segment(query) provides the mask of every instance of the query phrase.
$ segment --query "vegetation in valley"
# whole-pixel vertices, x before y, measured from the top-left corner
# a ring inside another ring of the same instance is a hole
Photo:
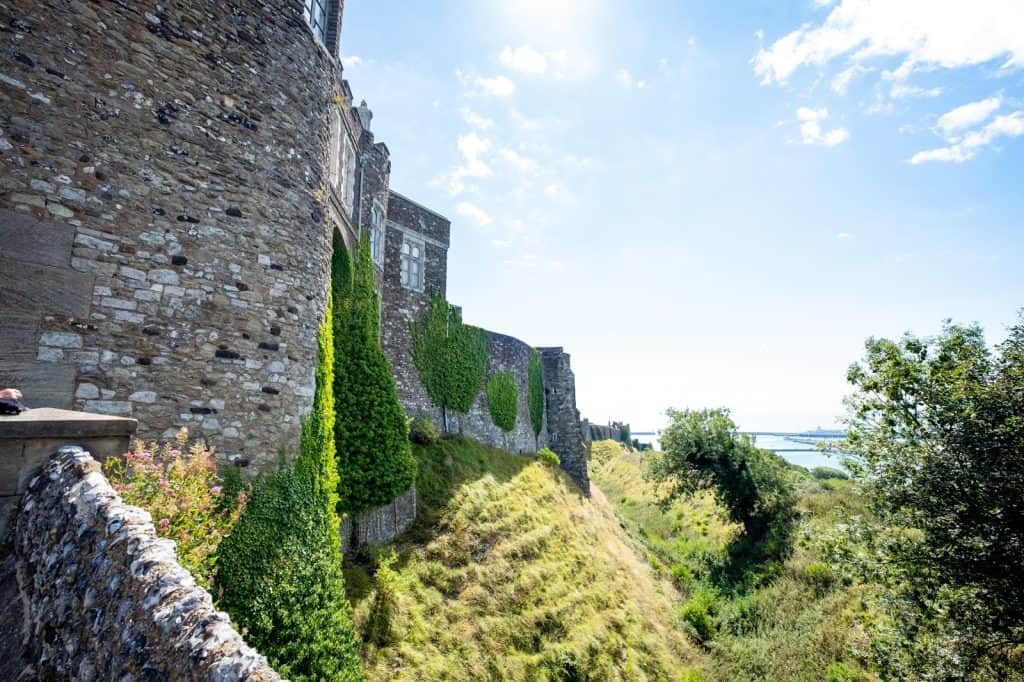
[[[422,319],[412,323],[412,356],[421,381],[430,398],[442,411],[442,429],[448,431],[448,409],[466,414],[482,389],[490,361],[488,336],[485,330],[463,323],[460,310],[446,301],[442,295],[435,295]]]
[[[391,366],[379,342],[379,302],[375,287],[375,276],[368,238],[364,235],[352,258],[337,235],[332,265],[332,286],[334,325],[334,364],[333,387],[337,408],[333,428],[339,476],[338,493],[341,511],[355,513],[390,502],[412,485],[416,475],[416,463],[411,454],[406,416],[399,402]]]
[[[218,549],[218,570],[215,591],[220,607],[227,611],[250,644],[259,650],[284,677],[294,680],[362,680],[358,642],[353,629],[340,561],[339,519],[336,513],[338,476],[334,447],[333,349],[331,309],[329,305],[319,332],[316,390],[312,412],[303,420],[300,450],[294,462],[256,481],[243,516]]]
[[[367,678],[379,680],[504,679],[513,680],[700,680],[694,665],[699,654],[678,625],[674,605],[678,600],[675,589],[639,559],[611,510],[601,499],[587,500],[558,468],[453,436],[431,446],[414,446],[419,465],[418,484],[420,515],[413,529],[390,550],[378,550],[373,567],[351,567],[349,577],[357,624],[365,640],[363,652]]]
[[[736,579],[733,547],[744,535],[744,527],[710,489],[704,488],[671,496],[668,506],[663,505],[667,490],[647,474],[651,454],[629,451],[611,440],[591,445],[591,474],[597,496],[602,493],[621,519],[628,533],[640,543],[642,555],[659,575],[672,581],[681,596],[676,609],[680,628],[701,645],[706,679],[728,681],[876,680],[866,659],[868,642],[863,623],[871,618],[870,599],[874,589],[842,574],[835,566],[844,560],[831,552],[836,538],[844,537],[846,525],[859,522],[868,512],[851,482],[834,479],[820,480],[792,467],[786,473],[792,496],[795,521],[786,558],[746,565],[751,574],[745,581]]]

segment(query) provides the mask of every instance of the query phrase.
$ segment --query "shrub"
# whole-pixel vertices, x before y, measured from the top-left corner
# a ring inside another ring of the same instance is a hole
[[[805,566],[803,572],[803,577],[819,594],[825,592],[831,587],[835,580],[835,575],[829,566],[821,562],[814,562]]]
[[[528,404],[532,428],[535,438],[538,438],[543,426],[543,421],[545,401],[543,375],[540,354],[537,350],[533,350],[528,365]]]
[[[375,287],[374,267],[369,252],[369,243],[365,236],[360,242],[354,264],[341,240],[337,236],[332,264],[332,289],[334,313],[334,393],[337,406],[334,422],[334,436],[340,477],[338,491],[341,510],[354,513],[390,502],[414,483],[416,468],[408,437],[406,417],[399,402],[391,367],[380,345],[378,335],[379,307]]]
[[[849,476],[847,473],[841,470],[829,467],[823,467],[819,466],[811,470],[811,473],[814,478],[821,480],[848,480]]]
[[[548,465],[554,468],[558,468],[560,465],[560,458],[556,453],[548,448],[542,448],[537,454],[538,459]]]
[[[511,431],[515,426],[518,409],[518,388],[516,383],[515,376],[512,372],[497,372],[489,380],[487,384],[487,402],[492,421],[505,432]]]
[[[865,677],[848,664],[841,662],[835,662],[828,665],[825,670],[825,682],[860,682]]]
[[[134,450],[125,454],[123,458],[111,458],[104,463],[104,470],[112,485],[126,503],[146,509],[152,515],[157,534],[175,540],[179,563],[191,573],[199,585],[210,591],[216,571],[216,554],[218,546],[238,520],[245,508],[247,493],[239,489],[226,504],[221,479],[217,476],[215,458],[212,451],[200,444],[187,445],[188,433],[183,427],[174,442],[159,446],[154,442],[147,445],[137,440]]]
[[[716,626],[713,613],[715,601],[715,594],[710,591],[702,590],[693,595],[680,609],[679,615],[691,635],[701,642],[707,642],[714,638],[716,631]]]
[[[431,445],[437,443],[440,438],[440,434],[436,425],[429,417],[420,416],[412,420],[410,428],[410,440],[415,443],[423,445]]]
[[[334,407],[332,385],[333,349],[330,299],[319,335],[319,354],[313,410],[303,421],[300,451],[294,463],[258,480],[244,514],[222,545],[216,584],[221,605],[241,628],[248,643],[258,649],[283,676],[293,680],[362,680],[358,642],[353,631],[350,607],[346,599],[340,552],[339,521],[336,512],[338,479],[332,434]]]

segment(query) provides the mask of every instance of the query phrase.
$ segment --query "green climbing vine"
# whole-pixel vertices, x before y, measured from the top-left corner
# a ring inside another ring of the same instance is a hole
[[[532,429],[536,440],[539,436],[543,426],[544,400],[544,385],[540,354],[537,350],[533,350],[528,365],[528,405]]]
[[[463,323],[459,309],[451,305],[441,295],[435,295],[422,319],[412,324],[412,355],[422,383],[433,402],[442,408],[443,428],[448,431],[447,411],[451,409],[463,413],[468,411],[482,388],[487,369],[490,363],[488,334],[485,330]]]
[[[353,261],[341,239],[336,236],[332,266],[332,286],[334,306],[334,391],[337,408],[333,425],[339,476],[338,494],[341,511],[354,513],[390,502],[409,488],[415,480],[416,464],[411,452],[406,417],[400,404],[390,364],[379,343],[379,304],[368,238],[364,235],[357,247]]]
[[[247,642],[263,653],[282,676],[294,680],[362,680],[359,646],[353,629],[341,565],[339,523],[336,508],[338,475],[332,434],[335,406],[332,390],[333,352],[331,303],[329,298],[324,320],[318,332],[319,356],[315,372],[316,386],[313,409],[302,423],[300,452],[294,463],[257,480],[243,515],[218,550],[218,568],[215,585],[218,603],[244,631]]]
[[[513,371],[496,372],[488,381],[486,390],[488,407],[493,422],[506,433],[513,430],[515,426],[518,408],[518,389]]]

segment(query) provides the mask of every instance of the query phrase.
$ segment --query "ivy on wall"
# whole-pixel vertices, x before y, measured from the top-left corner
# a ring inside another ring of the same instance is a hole
[[[506,433],[514,430],[518,409],[518,389],[514,373],[506,371],[496,373],[488,380],[486,392],[489,411],[493,422]]]
[[[411,451],[405,414],[399,402],[392,369],[379,343],[379,304],[368,238],[364,233],[352,259],[341,238],[336,236],[332,261],[332,289],[334,308],[334,391],[337,408],[334,423],[334,438],[337,454],[339,507],[342,511],[355,513],[390,502],[408,489],[415,481],[416,463]]]
[[[243,630],[247,642],[261,652],[283,677],[293,680],[362,680],[358,644],[352,625],[341,566],[339,520],[336,513],[338,476],[332,429],[334,422],[332,316],[330,298],[318,337],[319,359],[315,370],[316,388],[312,412],[303,420],[300,452],[294,463],[257,480],[243,516],[220,547],[215,586],[219,604]]]
[[[422,319],[412,324],[412,357],[423,385],[432,401],[442,409],[443,429],[448,432],[447,410],[451,409],[464,413],[468,411],[482,388],[487,369],[490,363],[488,334],[485,330],[463,323],[459,309],[451,305],[440,295],[435,295]]]
[[[532,429],[536,440],[539,436],[543,426],[544,401],[544,385],[540,354],[537,350],[533,350],[528,365],[528,405]]]

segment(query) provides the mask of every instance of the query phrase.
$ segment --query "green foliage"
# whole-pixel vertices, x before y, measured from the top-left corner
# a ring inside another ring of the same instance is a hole
[[[487,402],[492,421],[505,432],[513,430],[515,426],[518,409],[518,389],[514,372],[496,372],[487,382],[486,390]]]
[[[845,472],[841,470],[829,467],[819,466],[811,470],[811,475],[815,478],[821,480],[849,480],[849,475]]]
[[[560,468],[560,460],[557,454],[548,448],[544,448],[537,452],[537,458],[541,461],[554,468]]]
[[[389,502],[407,490],[415,481],[416,467],[410,448],[406,418],[399,401],[391,367],[380,345],[378,334],[379,306],[374,283],[374,267],[370,256],[368,239],[363,235],[353,263],[341,239],[336,237],[332,266],[332,285],[334,313],[334,392],[337,408],[334,424],[334,434],[340,478],[338,490],[341,511],[355,513]]]
[[[435,295],[422,319],[412,325],[412,356],[423,386],[435,404],[442,408],[445,419],[444,427],[447,432],[447,409],[466,413],[481,390],[490,361],[487,331],[463,323],[459,309],[451,305],[440,295]]]
[[[385,646],[370,642],[363,648],[368,679],[395,682],[426,680],[628,680],[636,682],[683,679],[698,654],[677,626],[671,598],[636,557],[611,511],[581,496],[570,481],[539,462],[457,437],[443,439],[434,446],[413,446],[419,462],[420,517],[413,532],[395,547],[402,553],[385,574],[377,573],[393,604]],[[370,633],[378,602],[372,593],[355,607],[356,621],[363,633]]]
[[[216,572],[217,547],[237,522],[245,507],[247,495],[243,487],[227,496],[216,471],[216,458],[211,450],[200,444],[187,445],[188,431],[182,428],[174,442],[159,446],[154,442],[147,444],[140,440],[136,441],[134,449],[121,457],[112,457],[103,464],[103,470],[113,487],[126,503],[143,508],[152,514],[157,535],[175,540],[178,560],[193,576],[199,585],[209,590]]]
[[[716,631],[716,625],[714,616],[715,600],[715,594],[708,590],[702,590],[693,595],[680,609],[679,614],[681,620],[686,624],[688,632],[700,642],[706,642],[714,638]]]
[[[793,496],[785,461],[772,453],[757,449],[748,437],[740,435],[727,410],[721,409],[682,412],[670,409],[668,415],[671,421],[661,438],[663,452],[652,460],[650,470],[653,479],[665,484],[665,503],[703,488],[713,489],[733,520],[742,524],[745,532],[745,542],[734,549],[746,558],[773,558],[786,555],[793,516]]]
[[[535,438],[539,437],[543,424],[545,401],[545,393],[540,353],[535,349],[531,355],[528,365],[528,403],[531,425]]]
[[[412,420],[410,428],[410,440],[414,443],[425,445],[435,444],[440,438],[440,434],[436,425],[429,417],[419,416]]]
[[[379,559],[377,567],[374,597],[364,630],[364,640],[378,647],[386,646],[393,643],[392,638],[392,619],[397,608],[396,597],[400,587],[398,574],[393,567],[397,557],[393,552],[387,552]]]
[[[342,573],[336,507],[337,474],[332,433],[335,407],[331,389],[333,360],[331,308],[329,303],[319,335],[319,359],[315,370],[316,390],[312,412],[303,420],[300,452],[294,463],[258,480],[242,517],[221,546],[216,586],[220,604],[241,628],[248,643],[260,651],[283,676],[293,680],[361,680],[362,675]]]
[[[1021,557],[1024,546],[1024,318],[992,353],[986,345],[980,327],[947,324],[936,338],[868,339],[865,360],[851,367],[847,377],[857,391],[849,400],[848,441],[839,448],[855,455],[851,464],[870,496],[882,524],[872,547],[883,559],[875,565],[876,575],[891,587],[886,603],[893,623],[878,632],[878,657],[888,677],[907,679],[1002,679],[1020,666],[1019,651],[1024,642],[1024,592],[1020,588]]]

